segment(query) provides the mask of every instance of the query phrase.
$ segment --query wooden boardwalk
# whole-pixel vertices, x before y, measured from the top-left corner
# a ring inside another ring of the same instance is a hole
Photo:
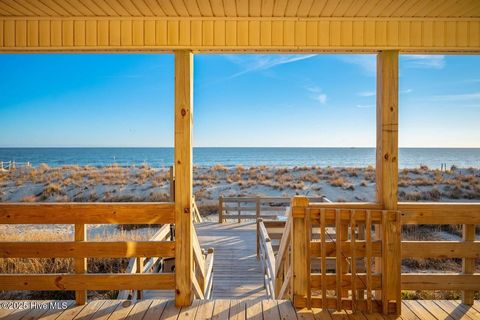
[[[256,224],[253,220],[252,222],[230,223],[205,222],[196,225],[196,231],[202,248],[206,248],[213,247],[215,250],[213,272],[213,286],[212,299],[247,299],[266,298],[266,292],[264,286],[264,278],[260,262],[256,257]]]
[[[251,222],[231,223],[206,222],[195,224],[195,227],[201,247],[205,249],[212,247],[215,249],[213,272],[213,288],[211,297],[214,299],[255,299],[259,298],[263,299],[267,298],[266,291],[264,285],[264,278],[260,262],[256,257],[256,223],[252,220]],[[145,299],[171,298],[175,297],[173,291],[160,291],[147,290],[143,292]]]
[[[338,311],[316,309],[312,310],[295,310],[289,301],[261,300],[195,300],[192,306],[183,308],[176,308],[174,299],[159,299],[155,300],[141,300],[135,303],[123,300],[98,300],[92,301],[85,305],[76,306],[73,301],[66,301],[67,309],[55,307],[45,308],[40,306],[48,306],[49,301],[35,301],[35,308],[31,301],[26,301],[25,308],[13,310],[0,307],[0,319],[22,320],[31,319],[58,320],[67,320],[76,319],[80,320],[101,319],[157,320],[164,319],[174,320],[187,319],[191,320],[198,319],[234,319],[238,320],[245,319],[271,320],[282,319],[310,319],[314,320],[327,319],[359,319],[363,320],[372,319],[399,319],[406,320],[415,319],[428,320],[447,319],[451,320],[462,319],[471,320],[480,319],[480,304],[477,300],[473,307],[462,305],[457,301],[449,301],[445,300],[439,301],[426,300],[412,301],[403,301],[402,315],[398,317],[375,314],[352,313],[347,311]]]

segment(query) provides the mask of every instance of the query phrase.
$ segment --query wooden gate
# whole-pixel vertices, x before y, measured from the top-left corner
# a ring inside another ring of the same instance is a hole
[[[400,216],[398,211],[384,210],[374,208],[348,207],[333,204],[309,204],[306,198],[295,198],[292,203],[291,213],[292,225],[290,236],[291,240],[292,270],[293,274],[292,285],[293,299],[296,307],[316,307],[320,308],[356,310],[370,312],[382,312],[386,314],[399,314],[401,305],[400,270]]]

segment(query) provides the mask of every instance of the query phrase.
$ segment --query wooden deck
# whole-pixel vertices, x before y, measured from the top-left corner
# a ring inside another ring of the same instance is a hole
[[[266,292],[264,286],[264,278],[260,263],[256,257],[256,222],[229,223],[205,222],[196,225],[196,231],[202,248],[214,247],[215,251],[213,274],[213,286],[212,299],[245,299],[266,298]]]
[[[212,247],[215,249],[213,273],[213,284],[212,299],[248,299],[267,298],[264,283],[264,278],[260,263],[256,257],[256,224],[254,221],[238,223],[237,222],[220,224],[216,222],[206,222],[195,224],[195,227],[201,247],[205,249]],[[174,298],[174,291],[156,291],[148,290],[143,292],[146,299],[165,298]]]
[[[137,320],[184,319],[262,319],[266,320],[285,319],[310,319],[314,320],[327,319],[401,319],[405,320],[416,319],[426,320],[445,319],[465,319],[469,320],[480,319],[480,304],[477,300],[473,307],[462,305],[457,301],[433,301],[429,300],[417,301],[403,301],[402,315],[398,317],[375,314],[352,313],[347,311],[337,312],[338,311],[316,309],[312,311],[304,310],[296,311],[289,301],[259,300],[195,300],[192,306],[176,309],[174,299],[160,299],[158,300],[142,300],[137,302],[114,300],[100,300],[92,301],[85,305],[76,306],[74,301],[66,301],[67,309],[55,308],[42,308],[52,301],[25,301],[25,308],[15,310],[0,308],[0,319],[22,320],[31,319],[59,320],[80,319],[84,320],[97,319],[106,319],[110,320],[121,319]]]

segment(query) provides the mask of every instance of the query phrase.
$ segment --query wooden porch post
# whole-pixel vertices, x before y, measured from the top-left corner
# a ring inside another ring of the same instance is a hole
[[[377,131],[376,154],[376,186],[377,200],[385,210],[397,210],[398,198],[398,51],[381,51],[377,57]],[[401,304],[399,300],[401,293],[401,227],[397,220],[397,223],[383,223],[383,230],[377,229],[376,234],[382,236],[383,263],[379,265],[382,275],[382,290],[383,312],[388,313],[390,300],[396,301],[395,312],[399,315]]]
[[[291,285],[293,301],[294,305],[297,305],[297,298],[303,299],[310,295],[308,293],[310,278],[310,273],[308,269],[310,267],[310,263],[306,263],[309,258],[309,243],[307,243],[307,208],[309,203],[308,198],[301,196],[294,196],[291,202],[292,225],[291,232],[292,250],[291,248],[292,274]]]
[[[192,187],[192,131],[193,109],[193,55],[191,51],[185,50],[175,51],[175,128],[174,145],[175,149],[174,153],[175,181],[175,222],[176,226],[175,233],[176,248],[175,257],[176,301],[176,306],[186,306],[191,305],[193,298],[192,287],[193,265],[193,253],[192,238],[193,234],[192,211],[192,198],[193,194]]]

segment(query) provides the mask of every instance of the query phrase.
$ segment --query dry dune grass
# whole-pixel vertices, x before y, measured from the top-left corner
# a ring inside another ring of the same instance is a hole
[[[74,273],[74,260],[70,258],[0,258],[0,274],[38,274],[61,273]],[[61,233],[50,230],[44,230],[36,232],[24,232],[20,233],[16,232],[2,233],[0,236],[0,241],[24,242],[28,241],[33,242],[52,242],[73,240],[72,236],[65,232]],[[130,259],[126,258],[88,258],[87,261],[88,272],[95,273],[124,273]],[[25,291],[19,292],[0,292],[0,299],[15,299],[28,297],[28,299],[74,299],[73,292],[37,291],[29,292]],[[122,229],[113,233],[105,233],[89,240],[98,241],[114,241],[137,240],[143,240],[147,239],[153,235],[155,230],[149,229],[149,231],[141,233],[134,230],[128,232]],[[115,298],[117,292],[111,291],[89,292],[92,296],[97,297]]]

